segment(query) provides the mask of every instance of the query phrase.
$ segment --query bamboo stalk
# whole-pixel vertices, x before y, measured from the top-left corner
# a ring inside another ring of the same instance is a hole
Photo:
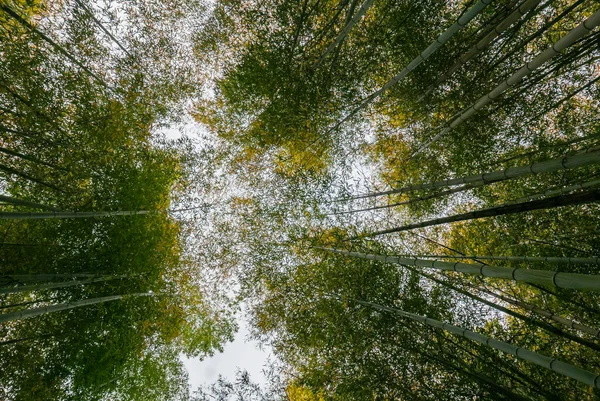
[[[525,77],[551,59],[573,44],[578,40],[597,27],[600,23],[600,11],[596,11],[593,15],[588,18],[560,39],[523,66],[489,93],[483,96],[471,106],[461,112],[457,117],[447,124],[443,130],[437,134],[430,140],[415,151],[412,156],[413,157],[420,153],[440,138],[465,121],[478,111],[497,98],[507,89],[519,83]]]
[[[155,294],[149,293],[135,293],[131,294],[117,295],[95,298],[88,299],[80,301],[59,304],[43,307],[24,310],[17,312],[13,312],[4,314],[0,314],[0,322],[4,322],[30,318],[42,315],[60,311],[68,310],[80,307],[117,300],[121,299],[128,296],[152,296]]]
[[[450,27],[440,35],[422,52],[405,67],[402,71],[397,74],[379,89],[374,92],[358,103],[358,106],[354,109],[334,126],[328,133],[336,129],[369,104],[388,90],[412,71],[428,58],[459,31],[469,22],[481,12],[492,0],[480,0],[467,11]]]
[[[93,278],[86,280],[74,280],[70,281],[58,282],[39,284],[23,285],[0,288],[0,294],[11,294],[31,291],[64,288],[75,286],[107,281],[125,277],[126,276],[110,276],[106,277],[99,277]]]
[[[0,201],[6,202],[11,204],[25,206],[39,209],[56,211],[60,211],[60,209],[50,206],[37,203],[8,196],[4,195],[0,195]]]
[[[0,212],[0,220],[13,219],[19,220],[42,219],[80,218],[101,217],[123,216],[138,215],[143,215],[151,213],[151,211],[143,210],[141,211],[124,211],[102,212],[79,212],[75,211],[63,212],[46,212],[42,213],[26,212]]]
[[[344,27],[333,42],[328,46],[324,52],[319,58],[313,67],[313,69],[318,67],[329,53],[334,50],[336,46],[337,46],[343,41],[354,26],[363,16],[373,4],[374,0],[365,0],[357,12]]]
[[[518,6],[518,7],[502,21],[495,26],[491,31],[468,51],[464,54],[443,74],[439,77],[428,87],[417,101],[421,101],[433,91],[438,86],[447,79],[462,66],[489,46],[495,38],[505,31],[523,16],[538,5],[541,0],[528,0]]]
[[[600,163],[600,151],[597,146],[576,154],[534,163],[525,166],[511,167],[501,170],[466,176],[462,177],[403,187],[386,191],[375,192],[337,200],[342,201],[361,199],[394,194],[400,194],[420,190],[432,189],[449,186],[478,183],[492,183],[519,177],[524,177],[536,174],[553,172],[563,170],[568,170],[576,168]]]
[[[515,346],[505,342],[462,328],[427,317],[418,315],[398,309],[359,300],[354,301],[360,304],[379,311],[393,313],[427,325],[479,343],[489,347],[515,356],[519,358],[576,380],[587,385],[600,389],[600,375],[594,373],[564,362],[524,348]]]
[[[530,211],[548,209],[565,206],[570,206],[596,202],[600,200],[600,188],[587,192],[556,196],[548,198],[525,202],[517,203],[512,203],[484,209],[476,210],[471,212],[438,218],[421,222],[409,224],[384,230],[368,233],[350,239],[364,238],[404,231],[448,223],[482,218],[487,217],[493,217]]]
[[[454,259],[492,260],[499,261],[530,262],[543,262],[553,264],[600,264],[600,257],[544,257],[522,256],[491,256],[469,255],[453,256],[455,255],[402,255],[403,257],[416,258]]]
[[[336,249],[320,247],[315,248],[338,254],[370,260],[373,260],[402,265],[431,268],[436,270],[451,271],[479,276],[496,278],[551,286],[561,288],[600,292],[600,275],[585,274],[561,272],[533,269],[516,268],[501,266],[491,266],[483,263],[473,264],[458,262],[447,262],[436,260],[430,260],[411,258],[404,258],[396,256],[380,255],[346,251]]]

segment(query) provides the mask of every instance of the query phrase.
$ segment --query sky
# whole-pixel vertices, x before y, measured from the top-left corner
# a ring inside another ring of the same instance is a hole
[[[243,315],[238,316],[239,331],[236,333],[234,341],[225,345],[223,353],[218,353],[201,361],[195,357],[191,359],[182,357],[185,366],[188,371],[191,390],[194,391],[201,385],[211,384],[216,381],[220,374],[230,380],[233,380],[237,369],[248,371],[253,382],[263,385],[267,382],[265,376],[262,372],[263,367],[267,360],[272,354],[271,349],[263,346],[263,350],[260,350],[257,342],[246,340],[249,333],[248,328]]]

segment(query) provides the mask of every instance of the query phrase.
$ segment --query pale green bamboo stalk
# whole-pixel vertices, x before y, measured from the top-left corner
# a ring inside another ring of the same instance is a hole
[[[94,283],[99,282],[103,282],[120,278],[124,278],[126,276],[109,276],[107,277],[99,277],[93,278],[86,280],[75,280],[60,282],[56,282],[50,283],[13,286],[8,287],[0,288],[0,294],[11,294],[31,291],[64,288]]]
[[[24,206],[41,209],[45,210],[60,211],[60,209],[50,206],[37,203],[8,196],[4,195],[0,195],[0,201],[10,203],[16,205]]]
[[[450,27],[439,36],[422,52],[405,67],[401,72],[397,74],[379,89],[374,92],[361,101],[359,105],[333,127],[329,132],[335,130],[354,115],[388,90],[412,71],[428,58],[459,31],[469,22],[481,12],[492,0],[480,0],[467,11]]]
[[[461,256],[447,255],[403,255],[401,256],[412,258],[424,258],[447,259],[464,259],[505,261],[524,262],[541,262],[553,264],[600,264],[600,257],[544,257],[522,256],[497,256],[465,255]]]
[[[560,194],[567,193],[575,190],[591,188],[595,187],[600,185],[600,179],[596,179],[584,183],[571,185],[566,187],[555,189],[548,190],[542,193],[535,194],[520,198],[514,201],[514,203],[518,203],[536,200],[546,197],[559,195]]]
[[[594,373],[556,359],[529,350],[525,348],[515,346],[475,332],[427,317],[418,315],[395,308],[380,305],[360,300],[355,301],[361,305],[366,306],[376,310],[393,313],[398,315],[453,334],[479,343],[489,347],[515,356],[519,358],[576,380],[587,385],[600,389],[600,375]]]
[[[492,42],[496,38],[505,31],[529,11],[533,9],[539,4],[541,0],[527,0],[519,6],[502,21],[498,24],[483,38],[468,51],[459,58],[452,66],[424,91],[424,94],[417,100],[420,101],[430,94],[436,87],[447,79],[462,66],[478,54],[487,48]]]
[[[426,190],[449,186],[478,183],[482,182],[487,183],[491,183],[519,177],[524,177],[536,174],[553,172],[563,170],[568,170],[576,168],[600,163],[600,150],[595,146],[580,153],[540,162],[536,162],[526,166],[514,167],[510,167],[506,169],[439,181],[423,184],[409,186],[390,190],[359,195],[339,200],[342,201],[360,199],[395,194],[399,194],[419,190]]]
[[[24,310],[17,312],[13,312],[4,314],[0,314],[0,322],[4,322],[25,319],[60,311],[68,310],[80,307],[117,300],[131,296],[152,296],[155,294],[149,293],[135,293],[133,294],[117,295],[95,298],[88,299],[80,301],[59,304],[43,307]]]
[[[458,262],[447,262],[436,260],[430,260],[392,256],[361,253],[321,247],[315,247],[315,248],[338,254],[370,260],[375,260],[395,264],[429,268],[446,271],[452,271],[474,275],[545,285],[568,289],[586,290],[600,292],[600,275],[559,272],[544,270],[517,268],[501,266],[491,266],[483,263],[473,264]]]
[[[18,281],[45,281],[57,279],[72,278],[83,278],[98,277],[98,274],[86,273],[67,273],[63,274],[57,273],[51,273],[49,274],[20,274],[4,275],[0,275],[0,279],[8,279]]]
[[[600,24],[600,9],[552,45],[523,66],[509,78],[504,81],[493,90],[487,94],[483,96],[471,106],[459,113],[459,115],[447,124],[445,128],[413,153],[412,157],[414,157],[440,138],[465,121],[478,111],[497,98],[507,89],[519,83],[522,79],[570,46],[594,29]]]
[[[519,203],[511,203],[465,213],[448,216],[378,231],[367,233],[351,239],[370,237],[387,234],[405,231],[417,228],[421,228],[455,222],[491,217],[495,217],[512,214],[538,210],[550,209],[558,207],[571,206],[598,202],[600,199],[600,188],[586,192],[562,195],[531,201]]]
[[[343,41],[354,26],[363,16],[373,4],[374,0],[365,0],[357,12],[344,27],[333,42],[328,46],[324,52],[319,58],[313,67],[313,69],[318,67],[329,53],[334,50],[336,46],[337,46]]]
[[[578,330],[592,335],[596,337],[600,337],[600,329],[590,327],[576,322],[570,319],[565,318],[561,316],[522,301],[515,300],[493,292],[486,289],[478,289],[481,291],[513,305],[532,312],[552,320],[572,329]]]
[[[79,212],[75,211],[65,212],[50,212],[44,213],[22,212],[0,212],[0,220],[5,219],[21,220],[40,219],[49,219],[72,218],[108,217],[117,216],[143,215],[151,213],[151,211],[143,210],[141,211],[124,211],[102,212]]]

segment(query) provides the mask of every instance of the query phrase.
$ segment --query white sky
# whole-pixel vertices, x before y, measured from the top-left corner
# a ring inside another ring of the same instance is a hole
[[[194,359],[182,358],[184,365],[188,371],[191,390],[194,391],[201,385],[211,384],[221,375],[230,380],[234,380],[236,369],[247,370],[253,382],[263,385],[266,383],[266,378],[262,372],[264,364],[272,353],[270,348],[263,346],[263,350],[258,349],[258,343],[253,341],[246,341],[249,332],[243,315],[238,317],[238,321],[240,328],[233,342],[225,345],[223,353],[218,353],[201,361],[196,358]]]

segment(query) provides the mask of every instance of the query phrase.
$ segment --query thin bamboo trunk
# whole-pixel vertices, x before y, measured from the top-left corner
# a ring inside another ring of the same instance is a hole
[[[428,279],[479,302],[484,304],[496,310],[539,328],[545,330],[558,336],[585,346],[596,351],[600,351],[600,345],[594,343],[576,336],[570,333],[565,332],[549,324],[537,320],[507,308],[494,302],[487,300],[468,291],[455,286],[445,281],[438,279],[431,275],[408,266],[404,266],[409,270]]]
[[[37,203],[8,196],[4,195],[0,195],[0,201],[1,201],[17,205],[46,210],[56,211],[60,211],[60,209],[50,206]]]
[[[360,104],[341,120],[331,129],[327,132],[330,132],[336,129],[353,116],[388,90],[407,75],[429,57],[459,31],[469,22],[481,12],[492,0],[480,0],[467,11],[450,27],[439,36],[422,52],[405,67],[401,72],[396,75],[380,88],[358,103]]]
[[[20,24],[32,32],[36,34],[60,53],[62,54],[92,77],[103,86],[108,89],[115,90],[110,87],[97,75],[75,58],[69,52],[31,24],[16,12],[5,4],[1,4],[0,7],[4,12],[14,19]]]
[[[361,212],[377,210],[390,208],[405,205],[411,204],[444,196],[455,193],[463,192],[472,189],[483,186],[489,184],[489,182],[483,182],[466,185],[425,196],[415,197],[410,199],[406,201],[398,202],[386,205],[375,206],[367,208],[344,211],[332,213],[332,215],[337,215]]]
[[[497,98],[507,89],[521,82],[523,78],[539,68],[547,62],[597,27],[600,23],[600,10],[592,15],[552,45],[523,66],[516,72],[490,92],[482,97],[471,106],[460,113],[460,115],[447,124],[445,128],[426,143],[418,148],[411,156],[414,157],[440,138],[465,121],[478,111]]]
[[[144,215],[152,212],[143,209],[142,211],[124,211],[102,212],[52,212],[44,213],[22,212],[0,212],[0,220],[7,219],[19,220],[42,219],[80,218],[103,217],[139,215]]]
[[[388,307],[359,300],[355,301],[361,305],[366,306],[379,311],[392,313],[424,324],[431,327],[444,330],[455,335],[474,341],[489,347],[515,356],[519,358],[576,380],[587,385],[600,389],[600,375],[594,373],[580,368],[551,357],[503,342],[478,333],[430,318],[403,311],[399,309]]]
[[[569,192],[582,189],[587,189],[596,187],[600,185],[600,179],[596,179],[584,183],[576,184],[561,188],[548,190],[542,193],[535,194],[520,198],[511,203],[519,203],[536,200]]]
[[[317,68],[323,61],[328,54],[332,51],[339,45],[340,45],[349,33],[356,23],[361,19],[371,6],[375,0],[365,0],[357,12],[344,27],[334,41],[328,46],[324,52],[319,58],[313,67],[313,69]]]
[[[49,188],[50,188],[59,192],[65,192],[52,184],[50,184],[44,181],[22,172],[11,167],[0,164],[0,170],[4,171],[12,175],[16,175],[17,176],[28,180]]]
[[[493,217],[530,211],[549,209],[558,207],[578,205],[596,202],[600,200],[600,189],[596,189],[591,191],[566,195],[561,195],[543,199],[519,203],[512,203],[455,215],[439,218],[374,232],[364,234],[350,239],[364,238],[405,231],[417,228],[421,228],[449,223],[476,219],[488,217]]]
[[[108,276],[106,277],[98,277],[85,280],[76,280],[61,282],[46,283],[42,284],[37,284],[14,286],[0,288],[0,294],[11,294],[32,291],[39,290],[43,290],[64,288],[88,284],[108,281],[121,278],[125,276]]]
[[[338,254],[370,260],[374,260],[408,266],[425,267],[439,270],[450,271],[486,277],[490,277],[529,283],[545,285],[562,288],[592,291],[596,292],[600,291],[600,275],[572,273],[533,269],[516,268],[501,266],[492,266],[482,263],[474,264],[470,264],[459,262],[446,262],[435,260],[429,260],[363,253],[346,251],[335,249],[319,247],[314,248]]]
[[[553,172],[563,170],[568,170],[576,168],[600,163],[600,151],[597,147],[593,147],[584,152],[540,162],[536,162],[526,166],[515,167],[511,167],[501,170],[472,175],[451,179],[393,189],[388,191],[374,192],[362,195],[355,196],[337,200],[343,201],[368,198],[386,195],[407,193],[412,191],[433,189],[443,187],[466,184],[491,183],[502,181],[514,178],[530,176],[536,174]]]
[[[56,169],[60,170],[67,171],[67,170],[61,167],[51,163],[45,162],[37,158],[17,152],[3,147],[0,147],[0,152],[13,156],[17,157],[24,160],[39,164]]]
[[[0,280],[4,279],[16,281],[45,281],[57,279],[71,278],[85,278],[98,277],[98,274],[86,273],[67,273],[63,274],[59,273],[53,274],[24,274],[4,275],[0,275]]]
[[[117,300],[130,296],[152,296],[155,294],[149,293],[136,293],[132,294],[117,295],[88,299],[80,301],[66,303],[31,309],[4,314],[0,314],[0,322],[4,322],[25,319],[47,314],[55,312],[73,309],[80,307]]]
[[[492,30],[473,47],[459,58],[456,63],[451,66],[444,74],[439,77],[425,90],[423,94],[417,101],[420,101],[429,95],[437,87],[447,79],[462,66],[489,46],[493,41],[497,37],[506,30],[527,13],[538,5],[541,0],[527,0],[521,4],[501,22],[495,26]]]
[[[576,322],[570,319],[568,319],[554,313],[524,302],[512,299],[508,297],[493,292],[486,289],[480,289],[480,290],[505,302],[518,307],[532,312],[561,324],[567,327],[584,332],[596,337],[600,337],[600,329],[590,327]]]
[[[553,264],[600,264],[600,257],[545,257],[523,256],[491,256],[469,255],[456,256],[452,255],[438,255],[401,255],[410,258],[416,258],[455,259],[491,260],[500,261],[529,262],[541,262]]]

